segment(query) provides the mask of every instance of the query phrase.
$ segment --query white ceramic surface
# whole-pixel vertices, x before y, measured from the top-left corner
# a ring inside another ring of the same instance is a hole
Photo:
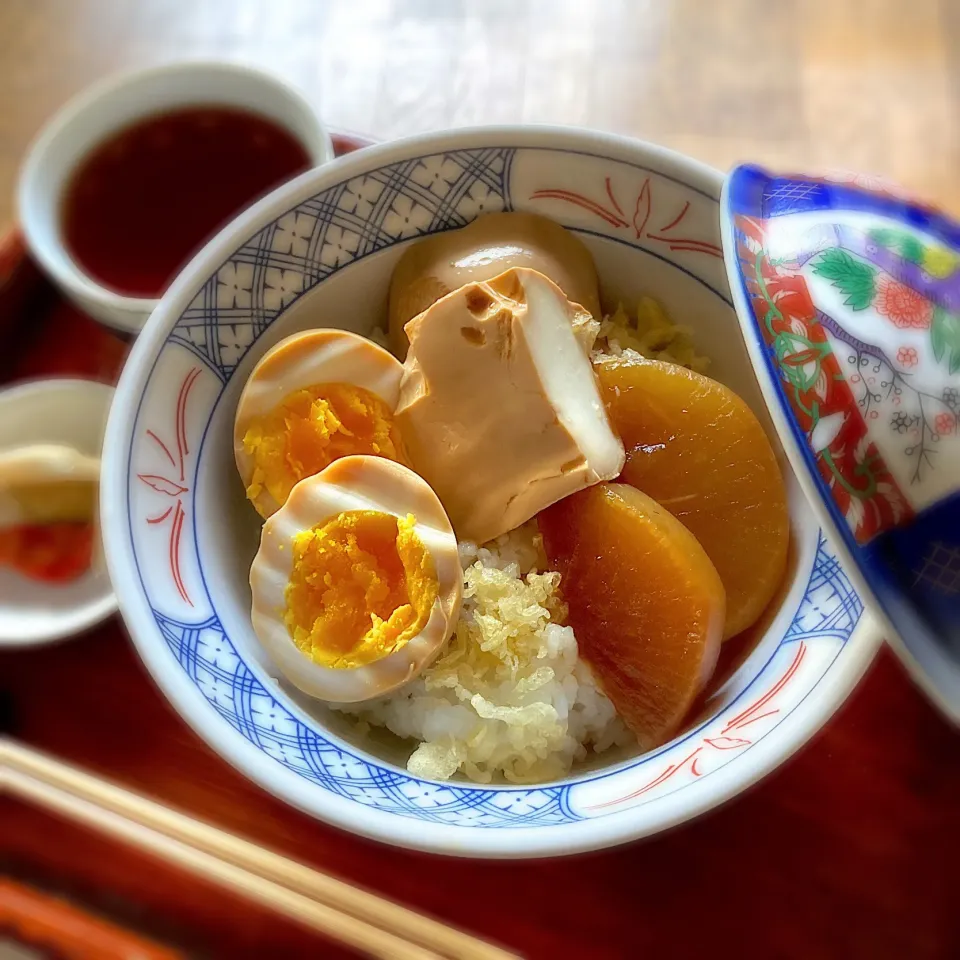
[[[137,333],[159,300],[119,295],[87,276],[72,259],[62,243],[59,212],[62,195],[78,162],[104,138],[142,117],[171,108],[208,103],[240,107],[265,115],[288,130],[303,144],[315,165],[324,164],[333,158],[332,140],[311,106],[297,91],[276,77],[245,66],[227,63],[186,61],[108,78],[88,89],[66,105],[49,121],[29,150],[22,167],[17,192],[18,214],[30,250],[63,293],[83,310],[114,329]],[[149,225],[132,225],[131,242],[136,242],[136,230],[149,229]]]
[[[519,208],[549,215],[579,234],[595,256],[607,304],[651,294],[693,331],[699,349],[712,358],[711,374],[734,388],[769,422],[736,321],[719,246],[720,173],[684,157],[642,142],[571,129],[493,128],[430,135],[362,150],[287,185],[238,218],[201,252],[174,283],[135,345],[122,377],[108,430],[101,506],[108,560],[128,627],[147,666],[175,707],[213,748],[257,782],[293,805],[351,831],[396,844],[450,854],[493,857],[558,855],[606,846],[658,832],[724,802],[771,770],[816,731],[850,691],[875,653],[880,639],[790,473],[788,479],[794,550],[782,600],[749,656],[681,736],[645,756],[605,756],[558,783],[529,787],[424,781],[406,772],[397,744],[360,741],[347,720],[281,682],[252,635],[247,567],[256,550],[260,523],[244,497],[232,458],[232,420],[243,383],[258,358],[284,335],[315,326],[339,326],[364,332],[384,322],[390,271],[407,245],[420,236],[464,224],[484,212]]]
[[[8,568],[0,567],[0,647],[29,646],[63,638],[90,628],[114,612],[117,604],[103,561],[102,548],[97,544],[92,569],[76,580],[63,584],[50,584],[30,579]],[[66,379],[50,379],[26,382],[0,391],[0,449],[35,443],[61,443],[74,446],[82,453],[95,456],[100,452],[110,404],[114,394],[113,387],[90,381]]]

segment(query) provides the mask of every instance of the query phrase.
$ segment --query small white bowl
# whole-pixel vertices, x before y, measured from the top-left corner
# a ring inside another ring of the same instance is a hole
[[[85,274],[71,257],[62,240],[60,211],[62,196],[78,163],[103,139],[143,117],[177,107],[204,104],[235,106],[266,116],[294,135],[306,150],[314,165],[322,165],[334,157],[329,135],[310,104],[293,87],[270,75],[241,65],[211,62],[184,62],[107,78],[73,99],[52,118],[29,149],[21,169],[17,193],[18,215],[30,250],[64,295],[101,322],[125,332],[138,333],[159,299],[124,296],[106,288]]]
[[[116,609],[117,603],[103,560],[101,545],[96,542],[92,568],[77,579],[61,585],[30,579],[7,567],[0,567],[0,647],[30,646],[55,640],[84,631],[111,615]],[[114,392],[113,388],[93,381],[66,379],[46,379],[27,382],[0,391],[0,448],[39,443],[62,443],[71,445],[87,455],[100,455],[106,422]]]

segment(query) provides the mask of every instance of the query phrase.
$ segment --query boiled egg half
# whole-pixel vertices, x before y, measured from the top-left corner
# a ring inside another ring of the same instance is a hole
[[[307,694],[330,702],[357,702],[388,694],[419,674],[437,655],[455,627],[461,605],[462,575],[455,534],[438,497],[422,478],[407,467],[379,456],[346,456],[295,485],[284,503],[263,525],[260,548],[251,566],[252,626],[266,652],[286,678]]]
[[[368,339],[343,330],[319,329],[298,333],[279,342],[258,362],[245,384],[236,412],[234,439],[236,463],[248,497],[262,517],[269,517],[282,505],[297,482],[320,471],[342,456],[369,454],[403,462],[401,439],[393,421],[404,367],[391,354]]]

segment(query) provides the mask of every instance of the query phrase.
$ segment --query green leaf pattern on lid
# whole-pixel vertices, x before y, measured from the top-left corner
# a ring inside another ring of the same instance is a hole
[[[876,294],[876,281],[877,269],[855,257],[844,249],[836,247],[824,251],[818,257],[813,266],[814,273],[828,280],[846,297],[844,304],[857,312],[870,306]]]

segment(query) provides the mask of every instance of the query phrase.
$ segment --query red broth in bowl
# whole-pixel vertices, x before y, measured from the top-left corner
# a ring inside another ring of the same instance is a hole
[[[152,298],[160,295],[186,261],[216,230],[253,201],[312,165],[305,147],[287,130],[260,115],[229,107],[203,106],[179,109],[145,118],[119,131],[98,145],[81,161],[63,196],[62,220],[65,245],[78,266],[93,279],[123,295]]]

